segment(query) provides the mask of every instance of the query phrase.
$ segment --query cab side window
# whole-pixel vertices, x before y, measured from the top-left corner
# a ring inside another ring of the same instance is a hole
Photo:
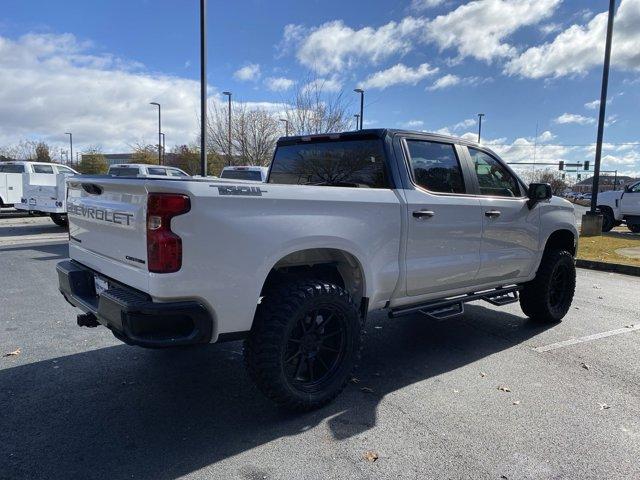
[[[406,139],[409,152],[411,169],[414,181],[417,185],[432,192],[449,193],[465,193],[465,187],[461,167],[454,148],[452,144]]]
[[[34,165],[32,166],[34,173],[52,174],[54,173],[53,168],[51,165]]]
[[[475,172],[477,176],[481,195],[507,197],[518,197],[522,196],[521,188],[517,179],[497,159],[482,151],[469,147],[468,150],[472,160]]]

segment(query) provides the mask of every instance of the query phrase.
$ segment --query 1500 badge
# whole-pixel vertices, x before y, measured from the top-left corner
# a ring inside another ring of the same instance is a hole
[[[233,185],[229,186],[221,186],[217,185],[219,195],[249,196],[262,196],[262,193],[266,193],[268,191],[263,190],[259,187],[255,186],[237,186]],[[211,185],[212,187],[215,185]]]
[[[134,220],[135,216],[133,213],[124,212],[106,208],[80,205],[67,202],[67,211],[68,215],[82,218],[89,221],[100,223],[102,222],[115,224],[127,228],[135,228]]]

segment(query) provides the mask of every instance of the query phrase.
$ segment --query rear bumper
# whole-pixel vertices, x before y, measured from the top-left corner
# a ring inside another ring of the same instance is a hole
[[[96,294],[95,279],[96,272],[72,260],[59,262],[57,268],[60,291],[69,303],[85,312],[93,314],[99,323],[109,328],[117,338],[128,344],[155,348],[190,345],[210,342],[212,335],[213,320],[208,310],[198,301],[187,301],[160,303],[152,301],[148,295],[108,279],[108,290]]]

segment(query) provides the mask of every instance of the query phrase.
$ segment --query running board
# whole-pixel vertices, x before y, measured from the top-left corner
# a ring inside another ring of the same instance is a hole
[[[464,314],[464,303],[479,300],[483,300],[497,306],[501,306],[512,303],[517,302],[519,298],[518,293],[522,286],[512,286],[472,293],[443,300],[429,302],[411,306],[394,308],[390,310],[388,314],[389,318],[395,318],[416,313],[422,313],[435,320],[443,320]]]

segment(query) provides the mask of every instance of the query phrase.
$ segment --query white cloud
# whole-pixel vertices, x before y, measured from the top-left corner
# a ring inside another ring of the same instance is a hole
[[[412,0],[410,7],[410,9],[414,11],[419,12],[433,8],[443,4],[446,0]]]
[[[537,141],[542,143],[550,141],[556,138],[556,135],[549,131],[544,131],[544,132],[538,135]]]
[[[549,35],[558,31],[562,28],[562,25],[561,25],[557,23],[549,23],[540,26],[539,29],[543,35]]]
[[[455,124],[451,127],[454,130],[460,130],[472,127],[472,126],[476,125],[477,121],[473,118],[467,118],[469,119],[462,120],[462,121]]]
[[[586,108],[592,110],[599,108],[600,104],[600,100],[593,100],[593,101],[585,103],[584,106]]]
[[[590,117],[586,117],[578,114],[564,113],[557,118],[553,121],[558,124],[568,124],[589,125],[595,123],[594,119]]]
[[[258,80],[261,74],[260,64],[249,64],[235,71],[233,75],[236,79],[243,81],[254,81]]]
[[[401,63],[399,63],[385,70],[379,71],[369,76],[362,84],[363,88],[375,88],[384,89],[390,86],[401,84],[407,84],[414,85],[423,79],[438,72],[438,67],[431,67],[428,63],[424,63],[415,68],[408,67]]]
[[[411,17],[407,17],[399,22],[390,22],[378,28],[366,27],[356,30],[346,25],[340,20],[332,21],[315,28],[307,30],[297,25],[288,25],[285,29],[281,50],[287,50],[293,45],[297,46],[297,58],[301,64],[322,75],[343,70],[361,62],[375,64],[395,54],[404,54],[412,48],[411,38],[424,26],[425,20]]]
[[[415,128],[420,128],[424,126],[424,121],[420,120],[409,120],[403,124],[406,128],[417,129]]]
[[[291,79],[283,77],[269,77],[265,79],[265,84],[269,90],[274,91],[285,91],[289,89],[293,86],[295,82]]]
[[[78,40],[73,35],[31,34],[16,39],[0,38],[0,145],[15,144],[24,138],[45,140],[54,147],[67,147],[68,139],[63,132],[73,132],[75,152],[92,145],[101,145],[105,152],[130,151],[130,145],[140,141],[155,144],[157,136],[157,110],[148,103],[155,100],[162,104],[163,130],[166,134],[167,146],[192,142],[198,133],[197,114],[199,107],[199,81],[154,73],[147,73],[139,63],[120,59],[110,55],[96,55],[91,53],[91,43]],[[219,101],[215,89],[211,88],[211,101]]]
[[[487,82],[493,80],[489,78],[483,79],[479,77],[460,77],[454,74],[447,74],[437,79],[430,87],[426,88],[431,91],[439,90],[459,85],[472,86]]]
[[[553,41],[527,49],[522,54],[508,62],[505,68],[505,73],[530,78],[556,77],[585,74],[591,68],[602,65],[604,53],[604,40],[606,35],[607,11],[594,16],[586,25],[573,25],[557,35]],[[612,66],[623,69],[640,70],[640,27],[640,0],[622,0],[615,16],[614,31],[612,46]]]
[[[516,52],[514,47],[505,42],[508,36],[524,26],[534,25],[551,16],[562,0],[477,0],[462,5],[445,15],[440,15],[428,24],[426,28],[425,40],[436,43],[442,49],[456,48],[460,57],[470,57],[489,62],[496,58],[512,57]]]

